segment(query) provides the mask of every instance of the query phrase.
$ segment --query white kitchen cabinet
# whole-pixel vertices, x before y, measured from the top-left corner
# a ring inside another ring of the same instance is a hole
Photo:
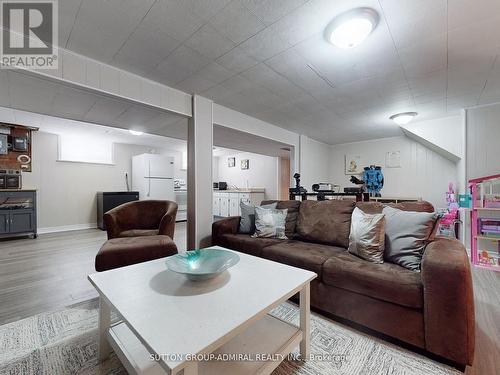
[[[240,201],[238,197],[230,197],[229,200],[229,216],[240,216]]]
[[[240,202],[250,205],[259,205],[265,196],[264,189],[255,189],[255,191],[229,191],[231,190],[223,191],[215,191],[213,197],[213,212],[214,216],[226,217],[231,216],[240,216],[241,214]]]
[[[213,215],[216,216],[221,216],[220,213],[220,196],[214,194],[213,199]]]
[[[228,197],[222,196],[220,199],[220,216],[223,217],[228,217],[229,215],[229,201]]]

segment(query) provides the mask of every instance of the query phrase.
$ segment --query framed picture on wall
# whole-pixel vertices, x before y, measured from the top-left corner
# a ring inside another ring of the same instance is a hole
[[[249,168],[249,159],[244,159],[242,160],[241,161],[241,169],[244,170],[248,170]]]
[[[235,157],[229,157],[228,160],[228,167],[235,167]]]
[[[363,171],[363,163],[360,155],[345,155],[345,174],[348,175],[354,175],[361,174]]]

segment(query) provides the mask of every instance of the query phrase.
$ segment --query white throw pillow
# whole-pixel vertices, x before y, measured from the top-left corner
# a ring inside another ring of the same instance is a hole
[[[385,221],[384,214],[368,214],[356,207],[352,213],[348,252],[358,256],[361,258],[374,263],[384,263],[385,237]]]

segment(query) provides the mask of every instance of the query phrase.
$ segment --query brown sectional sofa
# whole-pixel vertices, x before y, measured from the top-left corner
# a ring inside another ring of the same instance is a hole
[[[415,272],[392,263],[376,264],[359,258],[346,251],[350,228],[350,216],[355,205],[367,213],[381,212],[383,207],[380,203],[367,202],[331,201],[319,202],[279,201],[277,208],[288,208],[286,227],[287,240],[253,238],[248,234],[238,234],[239,217],[231,217],[215,222],[212,228],[212,239],[214,244],[286,264],[314,271],[319,277],[311,284],[311,305],[315,308],[369,328],[417,347],[461,366],[472,363],[474,352],[474,305],[470,265],[465,249],[459,241],[436,236],[426,247],[420,272]],[[395,205],[402,210],[434,212],[433,206],[428,201]]]

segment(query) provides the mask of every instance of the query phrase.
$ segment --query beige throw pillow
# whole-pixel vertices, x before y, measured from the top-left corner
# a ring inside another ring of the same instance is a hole
[[[352,214],[348,252],[358,256],[361,258],[374,263],[383,263],[385,244],[385,221],[384,214],[368,214],[356,207]]]

